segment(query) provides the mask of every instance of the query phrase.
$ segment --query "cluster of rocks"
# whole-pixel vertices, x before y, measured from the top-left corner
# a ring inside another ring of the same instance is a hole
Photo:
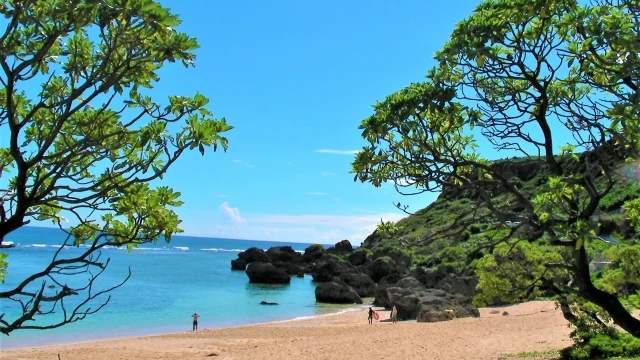
[[[344,240],[327,249],[318,244],[308,247],[303,253],[297,252],[288,246],[272,247],[266,251],[254,247],[238,254],[238,258],[231,261],[232,270],[244,270],[252,283],[288,284],[293,276],[302,277],[306,274],[310,274],[316,284],[315,297],[318,302],[363,304],[362,297],[375,297],[374,305],[389,308],[396,306],[399,318],[404,320],[413,319],[423,322],[444,321],[456,317],[479,317],[478,308],[470,301],[476,292],[477,278],[456,275],[454,269],[444,266],[437,269],[425,269],[420,267],[410,270],[411,258],[395,249],[377,253],[361,248],[354,250],[348,240]]]

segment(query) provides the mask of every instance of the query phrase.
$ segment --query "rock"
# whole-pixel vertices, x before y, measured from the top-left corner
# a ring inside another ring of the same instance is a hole
[[[290,275],[297,275],[301,270],[301,268],[300,263],[295,262],[277,261],[272,261],[271,263],[278,268],[283,270]]]
[[[250,282],[254,283],[277,284],[289,284],[291,279],[290,275],[283,270],[277,267],[270,263],[256,262],[252,262],[248,267],[245,272],[249,278]]]
[[[353,249],[352,245],[349,240],[345,239],[335,244],[334,248],[336,252],[343,254],[344,253],[349,253],[353,251]]]
[[[316,302],[335,303],[362,304],[363,302],[357,292],[343,281],[338,278],[334,277],[331,281],[318,284],[315,291]]]
[[[304,278],[304,273],[305,275],[304,271],[301,270],[295,275],[299,278]]]
[[[324,282],[331,281],[332,278],[338,276],[343,273],[349,271],[353,271],[350,263],[341,260],[337,260],[331,257],[326,257],[321,259],[312,267],[311,272],[312,277],[315,282]]]
[[[417,318],[417,322],[433,322],[448,321],[453,319],[454,317],[451,312],[443,311],[419,311]]]
[[[384,277],[378,281],[378,284],[395,284],[403,278],[403,275],[402,275],[398,273],[393,273]]]
[[[244,271],[246,269],[247,263],[245,260],[239,259],[234,259],[236,260],[231,260],[231,269],[234,270],[240,270]]]
[[[359,248],[349,254],[347,258],[347,259],[351,264],[355,266],[359,266],[364,265],[368,261],[371,256],[370,252],[366,249],[362,248]]]
[[[471,303],[471,298],[460,294],[454,294],[448,293],[441,289],[428,289],[419,281],[415,278],[411,277],[407,277],[402,279],[397,283],[393,285],[387,285],[386,289],[388,301],[391,306],[396,305],[398,312],[398,316],[402,319],[411,319],[418,318],[419,313],[423,312],[423,319],[426,319],[426,312],[433,311],[437,311],[453,310],[458,318],[468,317],[479,317],[479,311],[477,307]],[[380,293],[380,299],[378,299],[379,292],[376,290],[376,300],[382,300],[379,302],[384,302],[384,297]]]
[[[298,262],[298,263],[302,261],[302,254],[297,252],[290,246],[278,246],[276,247],[272,247],[267,250],[266,253],[271,262]]]
[[[378,282],[382,278],[391,274],[397,273],[396,264],[391,258],[387,257],[381,257],[373,261],[368,267],[366,271],[369,276],[374,282]]]
[[[370,277],[365,274],[361,273],[343,273],[338,276],[342,280],[356,291],[360,297],[369,297],[374,296],[376,287],[376,285]]]
[[[379,283],[376,288],[374,294],[375,298],[373,304],[376,306],[384,307],[386,309],[391,309],[391,304],[388,296],[387,289],[388,285],[386,284],[381,284]]]
[[[303,255],[303,261],[307,262],[307,263],[316,261],[317,260],[323,257],[326,253],[326,252],[323,246],[319,244],[314,244],[305,249],[305,251]]]
[[[506,311],[505,311],[501,314],[504,316],[508,316],[510,314]]]
[[[276,302],[273,302],[261,301],[260,304],[263,305],[280,305]]]
[[[394,249],[381,249],[374,251],[373,258],[375,259],[383,257],[388,257],[394,261],[394,263],[398,265],[404,263],[408,268],[411,264],[412,260],[410,256],[398,250]]]
[[[246,263],[259,262],[268,262],[269,260],[268,256],[263,250],[256,247],[252,247],[238,254],[239,259],[246,261]]]
[[[433,269],[426,269],[422,267],[417,267],[411,270],[409,274],[413,277],[417,279],[427,288],[434,288],[438,282],[438,278],[437,271]]]
[[[410,272],[409,271],[407,267],[404,263],[400,263],[397,267],[397,272],[402,275],[406,275]]]
[[[478,283],[478,278],[474,276],[460,277],[454,274],[449,274],[437,283],[436,288],[442,289],[449,293],[461,294],[467,297],[472,297],[477,294],[476,287]]]
[[[490,314],[498,314],[501,313],[497,310],[492,310],[491,309]]]

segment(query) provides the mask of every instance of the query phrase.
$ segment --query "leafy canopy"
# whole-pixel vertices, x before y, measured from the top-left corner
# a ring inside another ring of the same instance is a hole
[[[227,149],[228,140],[222,135],[233,128],[222,118],[217,120],[207,108],[208,98],[198,93],[192,96],[173,95],[163,104],[149,94],[159,79],[159,71],[165,64],[177,62],[186,67],[194,66],[198,44],[195,38],[177,30],[181,20],[158,2],[150,0],[8,0],[0,3],[0,13],[5,19],[0,30],[0,132],[8,138],[8,146],[0,150],[0,242],[8,234],[32,220],[53,222],[61,227],[73,224],[68,230],[70,245],[90,244],[83,256],[65,260],[58,251],[49,267],[22,282],[15,288],[0,293],[0,300],[20,307],[19,315],[14,321],[0,315],[0,331],[7,334],[18,328],[43,328],[44,325],[26,325],[25,321],[32,319],[41,302],[55,307],[62,306],[61,298],[84,291],[89,301],[96,296],[91,287],[72,289],[65,287],[54,296],[46,295],[44,285],[38,291],[40,281],[58,286],[68,283],[62,278],[79,272],[95,266],[103,270],[107,263],[97,260],[94,254],[106,245],[134,247],[141,243],[155,241],[162,235],[168,242],[173,234],[180,232],[178,214],[172,209],[181,205],[180,193],[166,186],[155,186],[169,168],[185,151],[197,149],[202,155],[208,147]],[[97,309],[86,304],[68,313],[62,322],[46,326],[54,327],[80,319]],[[6,272],[5,254],[0,254],[0,277]],[[97,275],[89,271],[91,284]]]
[[[638,38],[640,8],[634,0],[596,1],[586,5],[573,0],[486,0],[479,5],[471,16],[457,24],[449,40],[435,56],[437,65],[428,71],[426,81],[413,84],[374,104],[374,114],[363,120],[360,129],[368,144],[356,156],[351,168],[357,179],[378,186],[391,180],[402,194],[459,189],[471,192],[476,200],[470,213],[479,209],[488,209],[494,221],[517,223],[516,227],[491,247],[493,252],[477,263],[482,294],[477,301],[487,301],[496,295],[514,300],[527,298],[543,290],[556,293],[564,303],[565,318],[575,320],[570,305],[592,303],[603,308],[616,324],[640,338],[640,323],[623,308],[615,292],[593,283],[588,265],[596,235],[593,219],[600,203],[617,183],[629,176],[625,169],[636,168],[640,141],[639,61],[640,45]],[[519,189],[518,181],[482,156],[479,149],[479,138],[493,147],[492,158],[502,151],[507,156],[517,155],[542,162],[552,175],[532,199]],[[640,201],[631,199],[622,207],[631,224],[640,222]],[[623,242],[619,246],[626,259],[636,259],[638,245]],[[520,229],[536,235],[523,238]],[[638,281],[632,275],[625,280]]]

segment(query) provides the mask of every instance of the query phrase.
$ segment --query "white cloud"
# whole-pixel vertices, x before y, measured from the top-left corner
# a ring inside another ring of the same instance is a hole
[[[309,192],[308,195],[327,195],[327,193],[325,192]]]
[[[342,200],[338,197],[333,197],[332,199],[335,201],[339,201]]]
[[[230,207],[228,203],[226,201],[220,204],[220,211],[226,215],[234,224],[246,224],[247,220],[241,217],[240,213],[238,208],[234,208]]]
[[[357,153],[359,151],[357,150],[345,150],[325,149],[319,149],[321,150],[316,150],[317,153],[322,153],[340,155],[353,155]]]
[[[235,160],[231,160],[235,163],[242,165],[246,167],[253,168],[254,166],[250,163],[246,161],[237,159],[233,159]]]
[[[328,176],[326,177],[332,176],[336,176],[337,174],[333,172],[322,171],[321,174],[323,176]]]

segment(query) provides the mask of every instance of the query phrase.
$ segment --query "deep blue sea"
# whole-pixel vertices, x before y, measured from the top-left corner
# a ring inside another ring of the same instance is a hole
[[[231,271],[230,262],[241,251],[253,246],[266,249],[273,246],[288,245],[301,252],[310,244],[174,236],[169,244],[163,241],[143,246],[130,252],[125,249],[113,248],[103,250],[101,261],[110,258],[109,266],[96,283],[94,292],[110,287],[126,278],[129,267],[132,273],[131,278],[121,287],[109,293],[111,299],[103,309],[81,321],[50,330],[16,330],[8,336],[0,335],[0,347],[4,349],[120,337],[190,331],[192,323],[191,315],[195,312],[201,315],[199,329],[204,329],[291,319],[338,311],[345,308],[315,304],[314,285],[309,275],[302,278],[292,277],[290,285],[266,285],[250,284],[244,271]],[[8,254],[9,269],[4,284],[0,284],[0,291],[11,289],[20,281],[45,267],[64,241],[66,235],[58,229],[26,226],[8,235],[5,240],[13,242],[17,247],[1,250]],[[4,300],[0,304],[0,314],[5,313],[5,319],[14,319],[20,310],[16,303]],[[62,316],[63,312],[58,308],[53,314],[36,317],[34,324],[50,323]],[[60,251],[66,257],[83,252],[81,248],[65,248]],[[64,280],[67,285],[72,286],[85,275],[77,275]],[[262,300],[279,303],[278,307],[259,305]],[[67,298],[69,306],[80,300],[80,296]],[[43,304],[42,311],[49,309]],[[94,302],[94,308],[101,302]]]

